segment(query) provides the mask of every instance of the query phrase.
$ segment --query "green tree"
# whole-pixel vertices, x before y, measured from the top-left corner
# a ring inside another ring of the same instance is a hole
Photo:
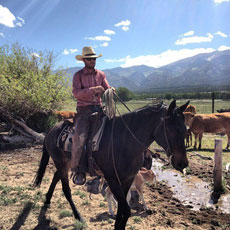
[[[124,87],[119,87],[116,91],[117,95],[124,101],[128,101],[132,99],[134,96],[134,94],[128,89]]]
[[[15,43],[10,46],[7,45],[0,47],[0,110],[12,115],[20,117],[26,120],[28,117],[37,112],[45,112],[60,108],[60,107],[71,95],[69,85],[65,77],[65,75],[62,71],[52,72],[55,58],[52,51],[41,51],[37,52],[31,49],[25,48],[17,43]]]

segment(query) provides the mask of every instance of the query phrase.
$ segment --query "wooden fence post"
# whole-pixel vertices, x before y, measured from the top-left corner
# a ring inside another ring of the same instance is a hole
[[[222,140],[216,139],[215,140],[215,150],[214,165],[213,174],[214,186],[214,190],[212,194],[212,200],[215,202],[213,203],[217,203],[220,196],[223,191],[222,182]]]
[[[212,113],[214,113],[214,107],[215,95],[213,91],[211,95],[212,99]]]
[[[215,159],[214,165],[214,169],[213,173],[214,179],[214,191],[220,191],[222,188],[222,140],[216,139],[215,140],[215,154],[214,161]]]

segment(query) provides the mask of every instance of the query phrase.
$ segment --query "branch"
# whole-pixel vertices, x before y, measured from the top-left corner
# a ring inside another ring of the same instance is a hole
[[[14,119],[9,113],[5,111],[5,113],[0,107],[0,117],[1,119],[6,121],[7,123],[11,123],[14,129],[21,134],[27,137],[28,137],[32,138],[38,142],[43,142],[44,138],[44,135],[36,132],[30,128],[24,123],[23,122],[18,120],[19,119]]]

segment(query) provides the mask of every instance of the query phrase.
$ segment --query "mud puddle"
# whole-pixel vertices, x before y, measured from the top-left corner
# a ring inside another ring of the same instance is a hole
[[[174,197],[181,201],[184,205],[188,205],[192,209],[197,211],[203,208],[207,208],[220,209],[224,213],[230,213],[230,194],[226,194],[221,196],[217,204],[213,204],[211,198],[212,189],[211,185],[197,177],[196,176],[184,175],[175,170],[171,169],[162,169],[163,164],[159,161],[153,160],[152,170],[155,172],[158,181],[165,182],[171,189],[174,195]]]

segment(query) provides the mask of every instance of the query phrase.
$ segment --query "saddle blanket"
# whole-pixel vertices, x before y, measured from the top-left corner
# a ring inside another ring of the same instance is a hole
[[[63,149],[64,151],[71,152],[72,150],[72,139],[74,132],[74,127],[73,123],[67,120],[65,121],[64,121],[62,126],[61,131],[57,139],[57,147]],[[107,117],[103,117],[101,126],[99,128],[93,136],[92,141],[92,151],[98,151],[101,139],[103,132],[107,119]],[[85,147],[86,149],[86,146]]]

